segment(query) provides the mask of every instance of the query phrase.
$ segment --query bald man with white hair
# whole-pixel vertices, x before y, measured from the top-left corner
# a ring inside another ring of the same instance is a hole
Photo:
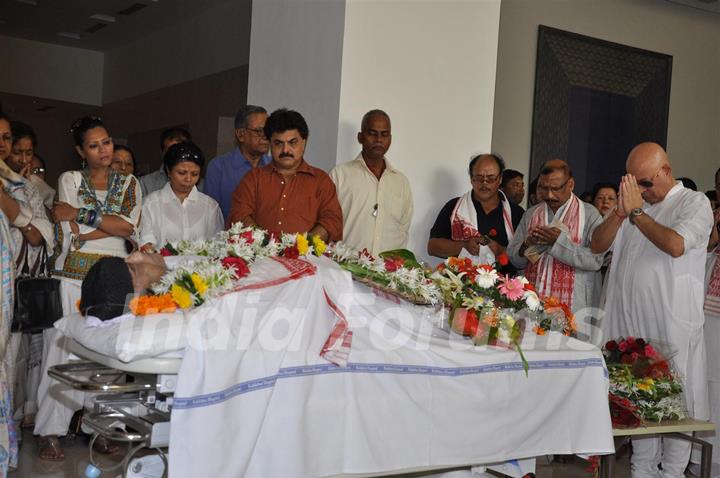
[[[704,194],[686,188],[674,178],[666,152],[656,143],[642,143],[631,151],[626,164],[627,174],[622,178],[618,206],[593,233],[591,248],[594,252],[613,251],[602,330],[606,340],[629,335],[644,338],[656,343],[669,345],[674,368],[684,379],[684,394],[690,416],[699,419],[707,419],[709,414],[707,389],[705,348],[703,337],[704,268],[708,241],[713,223],[713,216],[709,201]],[[632,477],[682,477],[690,456],[690,444],[683,440],[646,438],[633,440]],[[662,471],[658,470],[658,463],[662,463]]]

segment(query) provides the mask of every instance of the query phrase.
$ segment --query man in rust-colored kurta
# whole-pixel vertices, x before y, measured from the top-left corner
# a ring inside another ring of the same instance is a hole
[[[231,211],[227,222],[228,226],[240,220],[246,225],[257,225],[273,233],[307,233],[319,236],[326,241],[337,241],[342,239],[342,212],[333,182],[325,172],[306,163],[303,158],[308,135],[308,127],[303,117],[298,112],[279,108],[268,117],[265,127],[265,134],[270,140],[272,162],[266,166],[254,169],[245,176],[233,193]]]

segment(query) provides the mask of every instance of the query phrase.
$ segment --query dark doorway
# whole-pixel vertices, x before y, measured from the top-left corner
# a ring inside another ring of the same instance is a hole
[[[644,141],[652,141],[666,147],[672,57],[544,26],[539,26],[530,173],[535,178],[543,162],[555,158],[567,160],[573,170],[576,182],[576,195],[591,189],[596,182],[618,183],[625,170],[625,161],[631,148]]]

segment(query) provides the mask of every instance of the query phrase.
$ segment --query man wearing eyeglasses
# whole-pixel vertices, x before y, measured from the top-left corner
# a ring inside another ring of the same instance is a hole
[[[605,316],[602,325],[603,336],[610,339],[629,335],[646,338],[669,346],[675,371],[684,379],[683,391],[689,415],[700,420],[709,419],[705,350],[703,337],[704,309],[720,316],[720,284],[710,282],[706,299],[704,292],[706,249],[713,224],[713,216],[709,201],[703,193],[690,190],[674,179],[667,155],[660,145],[653,143],[642,143],[631,151],[626,164],[627,174],[622,178],[618,206],[593,233],[592,250],[605,251],[612,248],[613,257],[608,280]],[[662,460],[663,477],[682,477],[690,455],[689,442],[667,439],[633,439],[632,477],[656,476],[658,465]]]
[[[536,190],[540,203],[527,210],[508,248],[511,260],[516,267],[525,269],[525,275],[541,296],[553,296],[569,306],[577,316],[585,307],[597,307],[600,298],[601,286],[600,270],[603,264],[604,254],[595,254],[589,248],[593,230],[602,222],[602,217],[593,205],[582,201],[573,193],[575,183],[569,165],[564,161],[555,158],[544,163],[539,176]]]
[[[217,201],[220,206],[223,216],[227,220],[230,214],[233,192],[246,174],[255,168],[265,166],[271,162],[269,154],[269,142],[264,133],[264,129],[268,116],[267,112],[262,106],[247,105],[240,108],[235,117],[235,137],[237,146],[233,151],[216,157],[208,165],[204,192]]]
[[[342,207],[344,223],[343,239],[346,244],[358,250],[366,249],[375,256],[384,251],[406,247],[413,211],[413,202],[410,184],[406,177],[389,163],[385,157],[392,141],[390,117],[383,110],[371,110],[363,116],[357,139],[362,146],[362,151],[354,160],[338,165],[329,174],[337,188],[338,198]]]
[[[505,165],[503,159],[497,154],[479,154],[472,159],[468,168],[472,189],[459,198],[455,198],[446,203],[438,215],[430,233],[428,244],[428,254],[438,257],[470,256],[477,262],[491,264],[496,263],[502,272],[514,274],[515,270],[507,261],[506,247],[512,238],[524,212],[522,208],[508,200],[504,194],[499,190]]]

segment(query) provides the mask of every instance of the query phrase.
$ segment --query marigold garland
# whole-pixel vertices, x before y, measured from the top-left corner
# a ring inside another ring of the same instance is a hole
[[[132,313],[139,316],[160,313],[170,313],[175,311],[177,307],[170,294],[155,295],[144,295],[133,298],[130,302],[129,306]]]

